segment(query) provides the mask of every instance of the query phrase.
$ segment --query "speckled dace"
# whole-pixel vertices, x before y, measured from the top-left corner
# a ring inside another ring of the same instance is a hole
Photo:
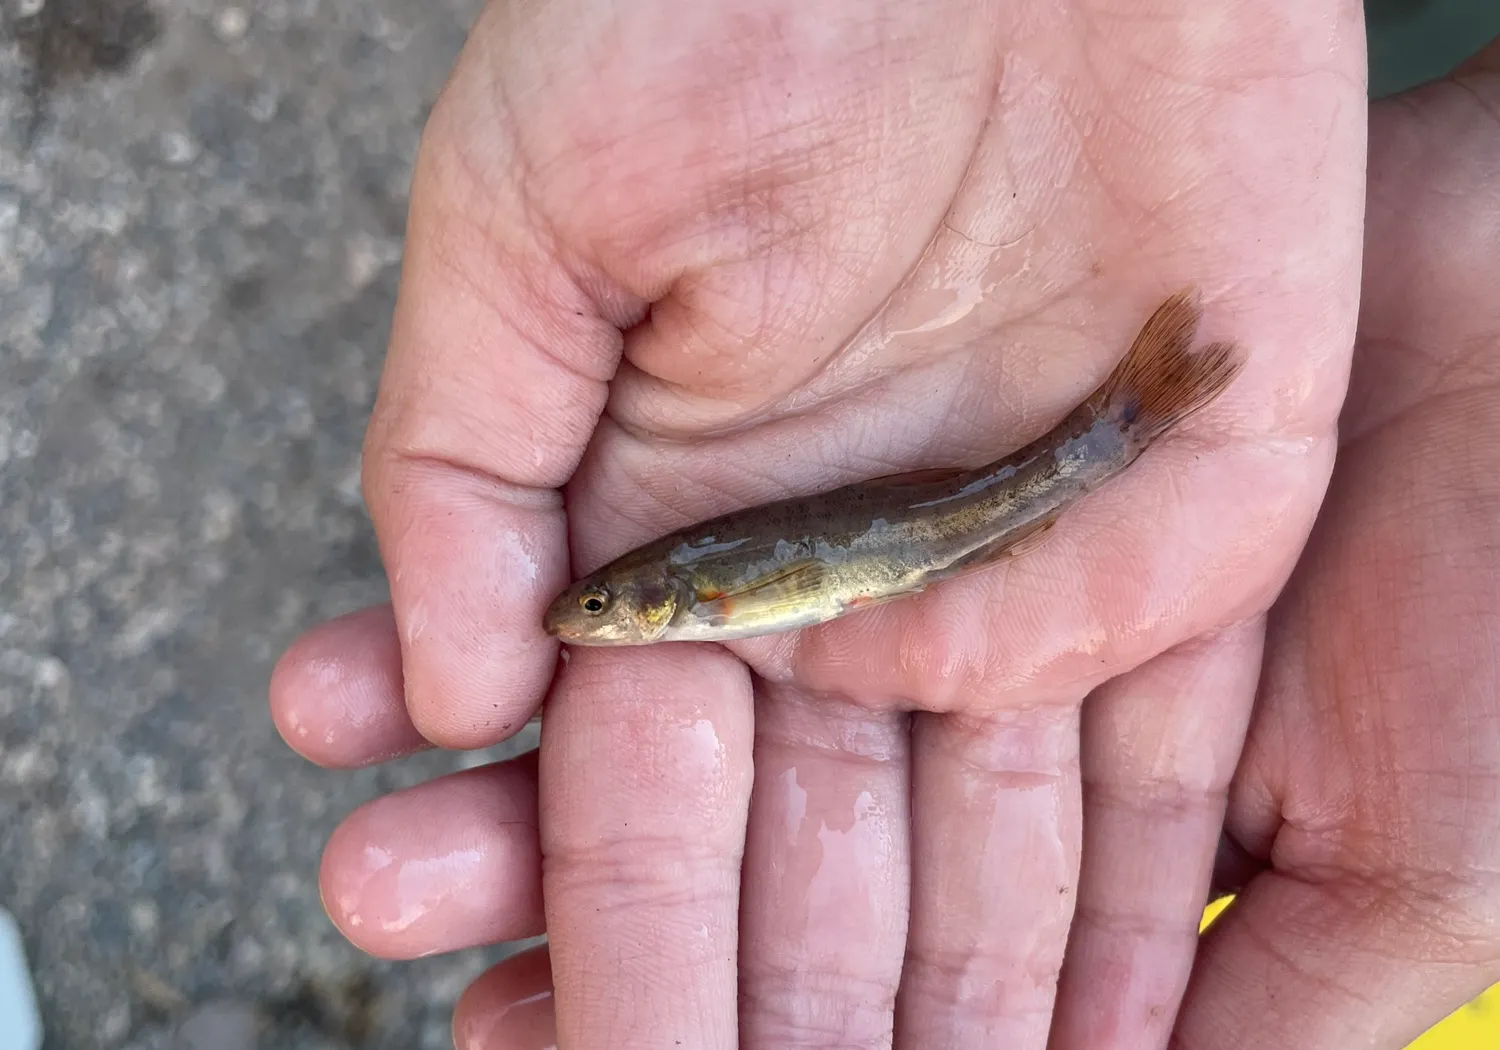
[[[899,474],[731,513],[675,532],[635,549],[572,585],[552,602],[544,618],[547,632],[577,646],[634,645],[666,641],[728,641],[807,627],[894,600],[1030,550],[1042,541],[1061,513],[1082,495],[1125,470],[1151,443],[1223,392],[1243,363],[1234,346],[1219,342],[1191,354],[1201,314],[1195,290],[1174,294],[1149,317],[1120,363],[1094,394],[1044,436],[1002,459],[971,469],[931,469]]]

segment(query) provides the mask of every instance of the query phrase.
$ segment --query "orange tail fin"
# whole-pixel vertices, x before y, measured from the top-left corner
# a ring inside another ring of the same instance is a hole
[[[1135,339],[1128,353],[1091,399],[1097,411],[1118,418],[1128,434],[1144,446],[1217,397],[1239,373],[1244,360],[1234,343],[1213,343],[1196,353],[1190,352],[1202,312],[1195,289],[1175,293],[1152,314]]]

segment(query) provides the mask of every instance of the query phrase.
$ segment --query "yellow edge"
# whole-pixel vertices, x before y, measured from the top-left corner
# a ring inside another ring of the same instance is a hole
[[[1495,985],[1476,999],[1460,1008],[1408,1045],[1407,1050],[1493,1050],[1500,1045],[1500,985]],[[1205,912],[1200,932],[1229,905],[1231,897],[1213,903]]]

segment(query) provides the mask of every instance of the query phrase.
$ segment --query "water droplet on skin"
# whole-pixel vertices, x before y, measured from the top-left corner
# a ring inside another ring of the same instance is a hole
[[[801,828],[806,815],[807,803],[807,792],[798,782],[797,768],[793,767],[786,770],[781,776],[781,780],[787,792],[786,809],[786,827],[790,843],[795,844],[800,834]]]
[[[428,615],[424,604],[418,601],[413,603],[405,619],[405,641],[410,645],[417,641],[425,630],[428,620]]]
[[[393,894],[396,916],[381,922],[381,928],[387,933],[400,933],[426,918],[446,901],[471,889],[472,874],[483,864],[484,851],[476,849],[462,849],[437,857],[407,860],[401,864],[397,873]]]
[[[530,550],[526,538],[521,532],[511,529],[502,533],[497,546],[507,567],[512,569],[530,581],[536,581],[540,574],[540,565]]]

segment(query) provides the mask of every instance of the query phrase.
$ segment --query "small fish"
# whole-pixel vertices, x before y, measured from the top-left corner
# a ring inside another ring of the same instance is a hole
[[[921,591],[931,585],[1034,550],[1062,512],[1082,495],[1124,470],[1157,438],[1218,396],[1238,374],[1243,358],[1231,343],[1216,343],[1190,354],[1201,313],[1196,292],[1188,289],[1167,299],[1146,322],[1124,359],[1092,395],[1046,435],[998,461],[976,468],[937,468],[887,476],[722,515],[647,543],[573,584],[553,601],[544,617],[545,632],[575,646],[618,646],[673,641],[725,641],[804,628]]]

